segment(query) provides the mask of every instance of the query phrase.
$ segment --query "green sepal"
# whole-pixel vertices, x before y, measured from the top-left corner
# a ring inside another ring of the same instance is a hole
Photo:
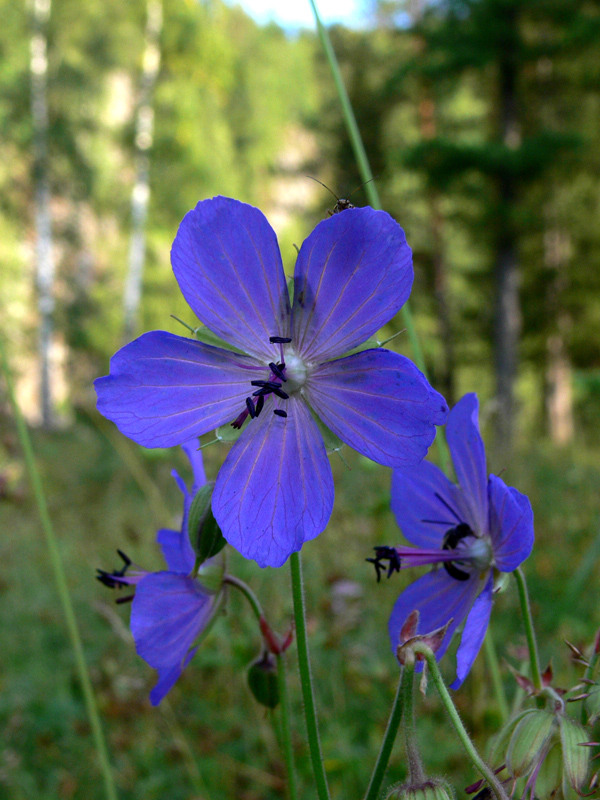
[[[219,553],[227,543],[212,513],[211,502],[214,483],[207,483],[199,489],[191,504],[188,516],[188,536],[196,557],[198,565]]]
[[[589,736],[583,727],[568,717],[562,716],[560,720],[560,736],[562,748],[562,756],[564,771],[568,781],[576,792],[580,793],[587,777],[590,755],[588,747],[584,746],[589,740]]]
[[[241,435],[244,429],[242,428],[238,429],[234,428],[230,423],[219,427],[215,431],[215,435],[218,440],[223,442],[230,443],[237,441]]]
[[[273,710],[278,704],[280,699],[276,660],[273,655],[266,651],[263,655],[249,666],[248,671],[248,684],[251,691],[256,700],[262,705]]]
[[[507,766],[512,775],[519,777],[527,775],[536,762],[556,728],[557,723],[555,715],[551,711],[541,710],[534,710],[534,712],[523,717],[517,725],[512,736],[506,757]]]
[[[205,344],[234,352],[240,354],[245,355],[244,351],[224,340],[207,327],[205,326],[201,326],[193,330],[197,340]]]

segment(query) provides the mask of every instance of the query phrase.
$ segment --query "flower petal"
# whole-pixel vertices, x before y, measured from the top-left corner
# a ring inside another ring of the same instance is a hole
[[[466,620],[457,654],[457,677],[449,688],[458,689],[468,674],[478,654],[486,634],[492,609],[493,576],[491,571],[486,585],[475,600]]]
[[[417,630],[418,634],[424,635],[442,627],[452,620],[441,646],[435,655],[438,662],[445,653],[454,633],[468,613],[474,601],[480,581],[474,576],[466,581],[457,581],[448,574],[444,568],[427,573],[415,581],[404,590],[395,603],[389,622],[389,634],[394,655],[399,642],[400,632],[410,613],[417,609],[420,615]]]
[[[250,392],[250,380],[266,371],[254,359],[162,331],[155,331],[143,335],[118,351],[112,358],[110,364],[110,375],[97,379],[94,384],[98,395],[98,410],[117,425],[120,431],[142,445],[149,447],[167,447],[189,441],[193,437],[209,431],[235,418],[244,407],[245,398]]]
[[[260,417],[250,421],[246,430],[233,447],[217,477],[212,503],[214,516],[228,542],[247,558],[254,559],[261,566],[280,567],[291,553],[300,550],[304,542],[315,537],[325,528],[331,513],[333,502],[333,478],[322,438],[306,404],[299,397],[292,397],[281,406],[287,413],[287,418],[273,415],[273,398],[268,398]]]
[[[489,475],[490,522],[490,530],[496,566],[501,572],[510,572],[516,569],[531,553],[534,541],[533,513],[529,499],[515,489],[507,486],[500,478],[494,475]]]
[[[183,670],[191,660],[197,651],[197,648],[193,648],[187,654],[182,662],[166,669],[159,669],[159,680],[150,693],[150,701],[153,706],[157,706],[171,689],[182,674]]]
[[[464,497],[473,518],[467,521],[478,536],[487,532],[488,520],[487,471],[484,446],[479,429],[478,420],[478,398],[473,392],[464,396],[450,411],[446,428],[446,435],[456,475]]]
[[[418,464],[425,455],[435,436],[435,425],[444,424],[448,408],[442,396],[432,389],[422,374],[409,359],[384,349],[372,349],[320,365],[311,375],[304,388],[309,402],[328,427],[344,441],[359,452],[388,467]]]
[[[229,198],[216,197],[201,202],[185,216],[178,230],[171,252],[173,270],[185,299],[199,319],[217,335],[248,353],[269,361],[276,359],[280,349],[268,341],[271,336],[289,336],[290,314],[289,296],[276,235],[261,211],[251,206]]]
[[[412,256],[402,228],[385,212],[366,208],[348,209],[319,223],[302,245],[295,268],[292,336],[294,349],[307,361],[321,361],[342,355],[368,338],[390,320],[408,299],[413,281]]]
[[[165,560],[171,572],[189,575],[194,567],[195,561],[195,555],[184,527],[181,532],[170,529],[160,529],[157,534],[157,541],[161,548]]]
[[[131,630],[135,641],[137,653],[151,666],[160,670],[167,670],[181,666],[195,639],[209,621],[214,598],[202,590],[198,582],[188,577],[170,572],[156,572],[147,576],[138,584],[131,611]]]
[[[423,548],[441,547],[445,533],[459,524],[462,520],[457,488],[438,467],[425,460],[409,468],[400,467],[393,470],[391,488],[391,507],[404,536],[411,543]]]

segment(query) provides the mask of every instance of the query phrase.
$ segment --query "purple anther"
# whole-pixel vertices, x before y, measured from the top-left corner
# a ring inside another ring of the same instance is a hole
[[[252,393],[253,398],[254,397],[259,397],[263,396],[263,397],[271,393],[271,389],[267,387],[263,387]]]
[[[263,387],[267,385],[268,381],[262,380],[254,380],[250,382],[252,386]]]
[[[277,378],[284,382],[288,381],[283,372],[282,367],[285,365],[278,365],[273,362],[269,362],[269,367],[274,375],[275,374]]]
[[[246,406],[250,415],[250,416],[253,420],[256,416],[256,413],[254,403],[250,397],[246,397]]]
[[[257,418],[260,414],[264,406],[264,396],[260,395],[258,398],[256,407],[255,412]]]
[[[275,336],[271,336],[268,340],[272,343],[279,343],[281,344],[286,343],[290,343],[293,339],[286,337]]]
[[[273,387],[271,390],[274,394],[282,399],[289,399],[289,395],[281,389],[279,388]]]
[[[281,409],[274,409],[273,412],[276,415],[280,417],[286,418],[287,416],[287,412]]]

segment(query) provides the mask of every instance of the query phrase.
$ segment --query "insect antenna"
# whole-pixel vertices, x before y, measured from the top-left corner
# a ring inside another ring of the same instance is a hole
[[[330,188],[320,181],[312,176],[310,176],[306,175],[306,177],[318,183],[329,191],[335,199],[340,203],[340,199]]]

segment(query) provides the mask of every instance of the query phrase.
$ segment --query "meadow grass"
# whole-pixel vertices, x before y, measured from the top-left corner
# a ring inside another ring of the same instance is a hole
[[[154,570],[162,565],[154,539],[157,528],[177,524],[181,498],[169,473],[174,465],[187,477],[186,457],[179,450],[145,451],[120,436],[94,416],[82,413],[71,429],[52,433],[34,432],[34,444],[67,572],[115,771],[120,799],[260,800],[285,797],[284,765],[271,715],[254,701],[246,687],[245,669],[261,648],[254,621],[242,598],[231,594],[225,613],[167,700],[156,710],[147,701],[156,674],[136,656],[128,630],[129,607],[113,603],[117,595],[94,580],[94,569],[118,567],[117,547],[143,566]],[[399,542],[399,533],[389,509],[389,471],[345,449],[346,466],[332,454],[337,499],[329,529],[303,549],[309,632],[324,758],[333,797],[358,798],[364,793],[396,689],[398,670],[387,639],[387,619],[393,602],[410,577],[405,574],[377,584],[371,566],[364,562],[374,545]],[[0,690],[0,725],[5,734],[0,749],[0,797],[47,800],[75,797],[102,798],[102,788],[73,659],[17,444],[8,419],[0,451],[0,472],[5,478],[4,496],[0,502],[0,576],[2,640]],[[596,452],[582,448],[557,452],[543,441],[527,446],[503,474],[504,481],[530,495],[536,518],[536,548],[525,568],[532,597],[543,667],[552,658],[558,686],[573,684],[579,673],[570,662],[564,639],[586,646],[600,623],[597,568],[600,533],[597,511],[600,477]],[[417,703],[417,723],[429,772],[450,776],[459,790],[476,778],[447,724],[434,690]],[[288,568],[261,570],[228,548],[228,569],[252,585],[276,631],[288,630],[292,608]],[[470,731],[483,743],[500,725],[483,654],[455,699]],[[519,665],[524,643],[515,587],[511,583],[497,599],[492,626],[510,704],[516,689],[503,660]],[[313,797],[293,649],[289,672],[300,797]],[[213,478],[228,449],[217,444],[205,450],[207,474]],[[405,776],[402,748],[396,747],[384,786]]]

